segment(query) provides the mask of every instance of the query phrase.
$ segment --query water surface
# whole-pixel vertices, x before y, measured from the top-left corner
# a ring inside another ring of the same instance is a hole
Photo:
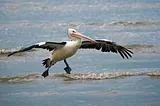
[[[104,106],[108,105],[111,106],[160,106],[160,89],[159,89],[160,64],[160,4],[159,0],[133,0],[135,1],[127,0],[123,1],[115,0],[96,0],[92,1],[80,0],[81,1],[73,0],[64,0],[54,1],[50,0],[42,1],[29,0],[27,1],[23,0],[19,1],[15,0],[1,0],[0,3],[0,106],[14,106],[21,105],[26,106],[30,105],[41,106],[45,105],[50,106]],[[119,54],[105,53],[101,53],[100,51],[90,50],[79,50],[76,55],[68,59],[68,63],[72,69],[72,75],[66,75],[64,69],[65,65],[62,61],[56,64],[50,69],[50,76],[44,79],[40,74],[45,70],[41,63],[42,60],[49,57],[50,52],[43,50],[39,50],[35,49],[31,51],[19,54],[9,57],[6,56],[9,53],[42,41],[64,41],[69,40],[66,34],[67,28],[75,28],[80,32],[94,39],[109,39],[114,41],[118,44],[122,45],[134,52],[133,58],[126,60],[122,59]]]

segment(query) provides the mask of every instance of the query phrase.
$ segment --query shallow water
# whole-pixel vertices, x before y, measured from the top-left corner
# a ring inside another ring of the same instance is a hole
[[[92,1],[80,0],[81,1],[73,0],[64,0],[54,1],[48,0],[44,1],[2,0],[0,2],[0,106],[14,106],[21,105],[26,106],[30,105],[41,106],[45,105],[50,106],[104,106],[108,105],[111,106],[160,106],[160,82],[160,14],[160,4],[159,0],[140,0],[142,1],[134,0],[135,1],[127,0],[123,1],[113,0],[96,0]],[[46,58],[51,54],[48,51],[35,49],[31,51],[18,54],[7,58],[7,54],[38,42],[45,41],[64,41],[68,40],[66,33],[67,28],[75,28],[80,32],[94,39],[110,39],[114,41],[118,44],[122,45],[134,52],[133,57],[129,60],[121,58],[119,54],[107,53],[101,53],[100,51],[90,50],[79,50],[76,55],[68,59],[68,63],[72,69],[72,74],[70,75],[65,74],[64,69],[65,65],[62,61],[56,64],[50,69],[50,76],[44,79],[41,75],[45,68],[41,65],[41,60]]]

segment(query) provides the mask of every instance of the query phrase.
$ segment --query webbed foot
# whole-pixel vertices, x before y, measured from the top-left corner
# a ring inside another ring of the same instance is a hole
[[[44,78],[48,76],[49,74],[48,70],[49,72],[49,67],[47,70],[42,73],[42,75]]]
[[[64,70],[65,70],[67,74],[72,74],[70,73],[72,69],[69,67],[65,67]]]

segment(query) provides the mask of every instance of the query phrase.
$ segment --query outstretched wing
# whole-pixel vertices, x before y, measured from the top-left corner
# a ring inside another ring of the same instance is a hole
[[[97,40],[96,39],[97,43],[95,42],[87,41],[83,41],[81,47],[80,45],[80,49],[93,49],[100,50],[100,48],[102,52],[109,52],[118,53],[123,57],[121,58],[125,58],[129,59],[127,58],[132,57],[133,52],[129,50],[122,46],[116,44],[116,43],[109,40],[104,40],[106,39],[102,40]]]
[[[38,43],[34,45],[27,47],[17,51],[15,51],[9,54],[8,57],[16,53],[23,52],[30,50],[33,48],[39,48],[46,49],[50,51],[54,50],[54,49],[63,47],[66,43],[67,42],[59,42],[61,43],[55,42],[41,42],[39,43]]]

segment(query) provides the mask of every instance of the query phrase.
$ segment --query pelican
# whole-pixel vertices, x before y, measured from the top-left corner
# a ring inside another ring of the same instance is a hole
[[[70,39],[70,41],[62,42],[41,42],[30,46],[13,52],[8,55],[8,57],[16,53],[23,52],[30,50],[33,48],[39,48],[46,49],[50,51],[52,51],[52,53],[50,57],[46,59],[42,60],[43,67],[44,65],[46,69],[45,70],[42,74],[42,75],[44,78],[48,76],[49,74],[48,70],[49,72],[50,67],[58,62],[63,60],[66,66],[64,69],[68,75],[69,74],[71,73],[71,69],[69,65],[66,60],[68,58],[72,56],[76,53],[78,49],[92,49],[101,50],[101,52],[108,52],[119,53],[123,59],[127,58],[128,59],[132,57],[133,52],[129,50],[124,47],[119,45],[114,42],[113,42],[110,40],[103,39],[99,40],[94,40],[78,32],[74,29],[68,29],[68,36]],[[83,42],[82,40],[83,38]]]

